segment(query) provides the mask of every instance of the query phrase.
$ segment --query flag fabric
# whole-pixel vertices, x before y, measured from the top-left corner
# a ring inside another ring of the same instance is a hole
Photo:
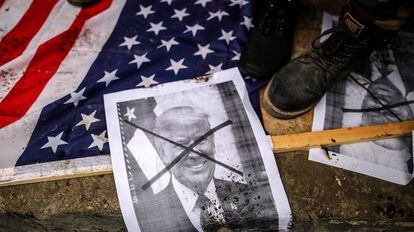
[[[96,4],[88,7],[79,7],[71,5],[65,0],[0,0],[0,148],[0,168],[45,162],[109,154],[103,103],[103,94],[136,88],[147,88],[157,84],[192,78],[237,66],[240,58],[241,48],[246,41],[248,32],[252,27],[252,2],[245,0],[102,0]],[[258,101],[257,90],[265,83],[246,77],[246,85],[253,100]]]

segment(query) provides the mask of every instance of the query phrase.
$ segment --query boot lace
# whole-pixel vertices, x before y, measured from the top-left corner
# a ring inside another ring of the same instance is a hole
[[[369,46],[366,40],[360,41],[356,39],[348,30],[342,27],[335,27],[325,31],[315,38],[312,44],[313,48],[319,51],[312,57],[317,64],[327,71],[336,72],[341,65],[344,64],[357,54],[364,50]],[[328,39],[321,43],[317,42],[326,35],[330,35]]]

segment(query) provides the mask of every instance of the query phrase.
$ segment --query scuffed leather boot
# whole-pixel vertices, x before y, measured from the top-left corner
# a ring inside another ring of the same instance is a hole
[[[250,34],[247,42],[242,52],[239,67],[241,73],[245,75],[250,76],[256,79],[270,79],[274,73],[278,70],[290,60],[293,37],[299,10],[299,0],[261,0],[256,2],[256,13],[254,17],[254,26]]]
[[[366,56],[376,48],[385,45],[389,39],[396,32],[386,31],[379,28],[372,24],[363,21],[364,16],[358,17],[358,15],[347,6],[344,9],[337,28],[333,28],[326,31],[316,38],[313,44],[314,49],[308,53],[295,59],[290,62],[274,75],[271,81],[266,88],[263,102],[263,106],[266,111],[273,116],[278,118],[287,119],[296,117],[312,109],[315,105],[332,86],[335,83],[346,76],[361,63],[361,59],[367,59]],[[330,35],[323,44],[316,45],[316,41],[326,35]]]

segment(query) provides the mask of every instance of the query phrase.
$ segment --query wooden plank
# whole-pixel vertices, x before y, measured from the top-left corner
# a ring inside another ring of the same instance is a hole
[[[281,153],[285,152],[310,149],[311,148],[319,148],[322,146],[332,146],[351,143],[363,142],[389,138],[401,137],[410,135],[414,129],[414,121],[405,121],[403,122],[391,123],[380,125],[369,126],[349,128],[311,132],[296,134],[272,136],[273,149],[275,153]]]
[[[88,176],[106,174],[112,173],[112,168],[109,154],[100,156],[83,158],[51,162],[29,165],[20,166],[13,168],[0,169],[0,186],[5,186],[39,182],[57,180]]]

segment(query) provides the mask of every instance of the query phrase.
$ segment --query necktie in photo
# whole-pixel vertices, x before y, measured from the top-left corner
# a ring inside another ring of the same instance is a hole
[[[200,211],[200,222],[201,226],[204,231],[214,231],[220,227],[220,226],[219,222],[215,219],[213,210],[215,210],[214,205],[205,195],[199,195],[199,196],[196,202],[196,206],[199,207]]]

